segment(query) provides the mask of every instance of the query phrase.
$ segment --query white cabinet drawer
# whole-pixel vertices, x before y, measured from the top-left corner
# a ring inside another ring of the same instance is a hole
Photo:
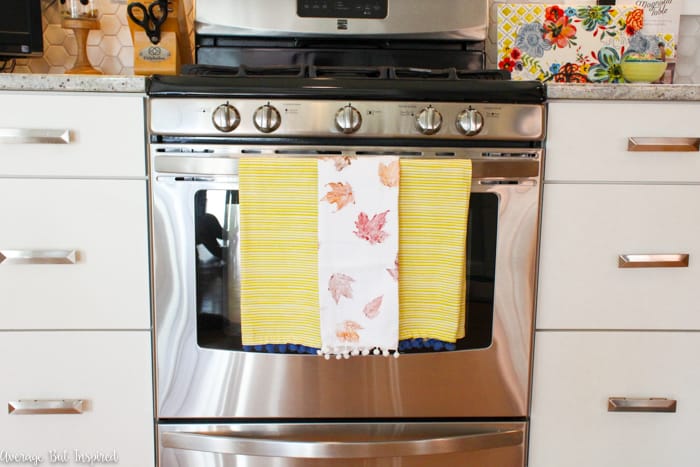
[[[141,96],[72,94],[59,95],[33,92],[29,93],[3,93],[0,97],[0,108],[7,110],[0,113],[0,175],[37,176],[145,176],[145,145],[143,100]],[[68,143],[50,142],[65,131],[68,135]]]
[[[700,181],[700,153],[696,151],[689,152],[671,151],[651,151],[633,152],[627,150],[629,137],[680,138],[700,138],[700,104],[689,102],[662,103],[629,101],[621,102],[607,102],[597,101],[577,102],[550,102],[548,118],[547,162],[545,172],[545,180],[623,181]]]
[[[0,329],[148,329],[150,325],[146,181],[135,180],[62,180],[0,179],[0,223],[0,253],[7,257],[0,264]],[[26,251],[38,257],[37,262],[46,262],[46,252],[56,251],[75,252],[75,264],[20,264],[12,257]]]
[[[126,332],[0,332],[0,372],[3,376],[3,383],[0,387],[0,402],[3,410],[0,414],[0,447],[6,454],[40,457],[44,460],[36,465],[99,465],[110,464],[146,467],[154,465],[154,427],[153,420],[151,352],[150,333],[145,331]],[[68,400],[83,400],[84,411],[80,414],[20,414],[18,410],[10,412],[10,406],[37,406],[49,401]],[[79,462],[78,452],[81,456],[100,454],[118,457],[118,463],[100,462]],[[68,455],[68,463],[50,462],[49,451]]]
[[[700,339],[697,333],[669,332],[537,332],[536,336],[530,440],[530,467],[694,467],[698,465],[697,418],[700,413],[700,366],[693,363],[700,354]],[[609,397],[647,398],[665,398],[677,401],[677,411],[673,413],[608,412]]]
[[[696,207],[700,194],[700,186],[684,185],[623,185],[547,184],[544,189],[539,273],[537,329],[700,329],[700,211]],[[619,268],[619,255],[689,254],[689,263],[686,267]]]

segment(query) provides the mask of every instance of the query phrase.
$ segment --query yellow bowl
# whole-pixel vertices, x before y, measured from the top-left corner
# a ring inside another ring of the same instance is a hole
[[[657,81],[662,77],[667,67],[667,63],[659,60],[634,61],[630,60],[626,60],[621,63],[621,69],[624,79],[629,82],[645,83],[649,83]]]

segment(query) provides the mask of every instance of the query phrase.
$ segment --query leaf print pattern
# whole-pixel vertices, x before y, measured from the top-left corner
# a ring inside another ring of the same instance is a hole
[[[353,295],[352,284],[355,280],[351,277],[345,274],[339,273],[332,274],[329,280],[328,289],[330,292],[335,303],[338,304],[341,297],[352,299]]]
[[[368,157],[322,157],[317,161],[318,239],[318,273],[321,343],[320,354],[328,360],[333,355],[336,359],[368,354],[378,348],[379,354],[388,354],[398,348],[398,324],[399,320],[398,283],[391,271],[397,259],[399,235],[398,208],[400,166],[399,158],[395,156]]]
[[[380,163],[378,169],[380,180],[382,184],[388,187],[396,187],[399,185],[400,169],[399,161],[396,160],[391,162],[387,165]]]
[[[333,156],[335,157],[326,158],[333,161],[337,171],[340,172],[347,167],[351,165],[352,161],[356,159],[356,156]]]
[[[350,203],[355,203],[352,187],[349,183],[337,182],[331,182],[326,185],[330,187],[330,190],[320,201],[326,201],[330,204],[336,204],[336,212],[339,211]]]
[[[336,331],[336,335],[340,341],[345,342],[358,342],[360,339],[360,334],[356,331],[364,329],[359,324],[351,320],[347,320],[342,323],[342,327]]]
[[[390,210],[387,210],[382,213],[376,214],[370,219],[366,213],[362,212],[359,214],[355,224],[357,230],[352,232],[360,238],[366,240],[372,245],[380,243],[386,239],[388,235],[383,229],[386,222],[386,217]]]
[[[398,253],[394,262],[394,268],[387,268],[386,270],[394,280],[394,281],[398,282],[399,278],[399,266]]]
[[[378,316],[380,312],[380,308],[383,300],[383,295],[378,297],[377,297],[366,304],[364,308],[363,307],[363,312],[366,317],[370,319],[374,319]]]

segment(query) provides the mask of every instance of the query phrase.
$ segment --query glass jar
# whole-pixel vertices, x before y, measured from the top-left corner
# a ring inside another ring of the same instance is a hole
[[[94,0],[59,0],[60,6],[60,11],[63,18],[82,19],[96,19],[98,12]]]

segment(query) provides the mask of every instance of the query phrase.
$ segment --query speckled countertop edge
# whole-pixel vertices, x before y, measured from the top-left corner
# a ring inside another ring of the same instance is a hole
[[[548,83],[546,87],[548,99],[574,99],[597,100],[638,100],[661,101],[700,101],[700,85],[694,84],[674,84],[670,85],[648,84],[575,84],[571,83],[553,84]]]
[[[596,84],[548,83],[546,87],[548,99],[618,100],[681,101],[700,101],[700,85],[694,84],[657,85],[653,84]],[[146,85],[146,76],[93,75],[37,74],[14,74],[0,74],[0,90],[17,91],[39,91],[108,92],[145,93]]]
[[[145,93],[146,83],[146,78],[142,76],[92,75],[41,74],[25,74],[13,73],[11,74],[0,74],[0,90],[17,91],[63,91],[86,92],[113,92],[136,93]]]

